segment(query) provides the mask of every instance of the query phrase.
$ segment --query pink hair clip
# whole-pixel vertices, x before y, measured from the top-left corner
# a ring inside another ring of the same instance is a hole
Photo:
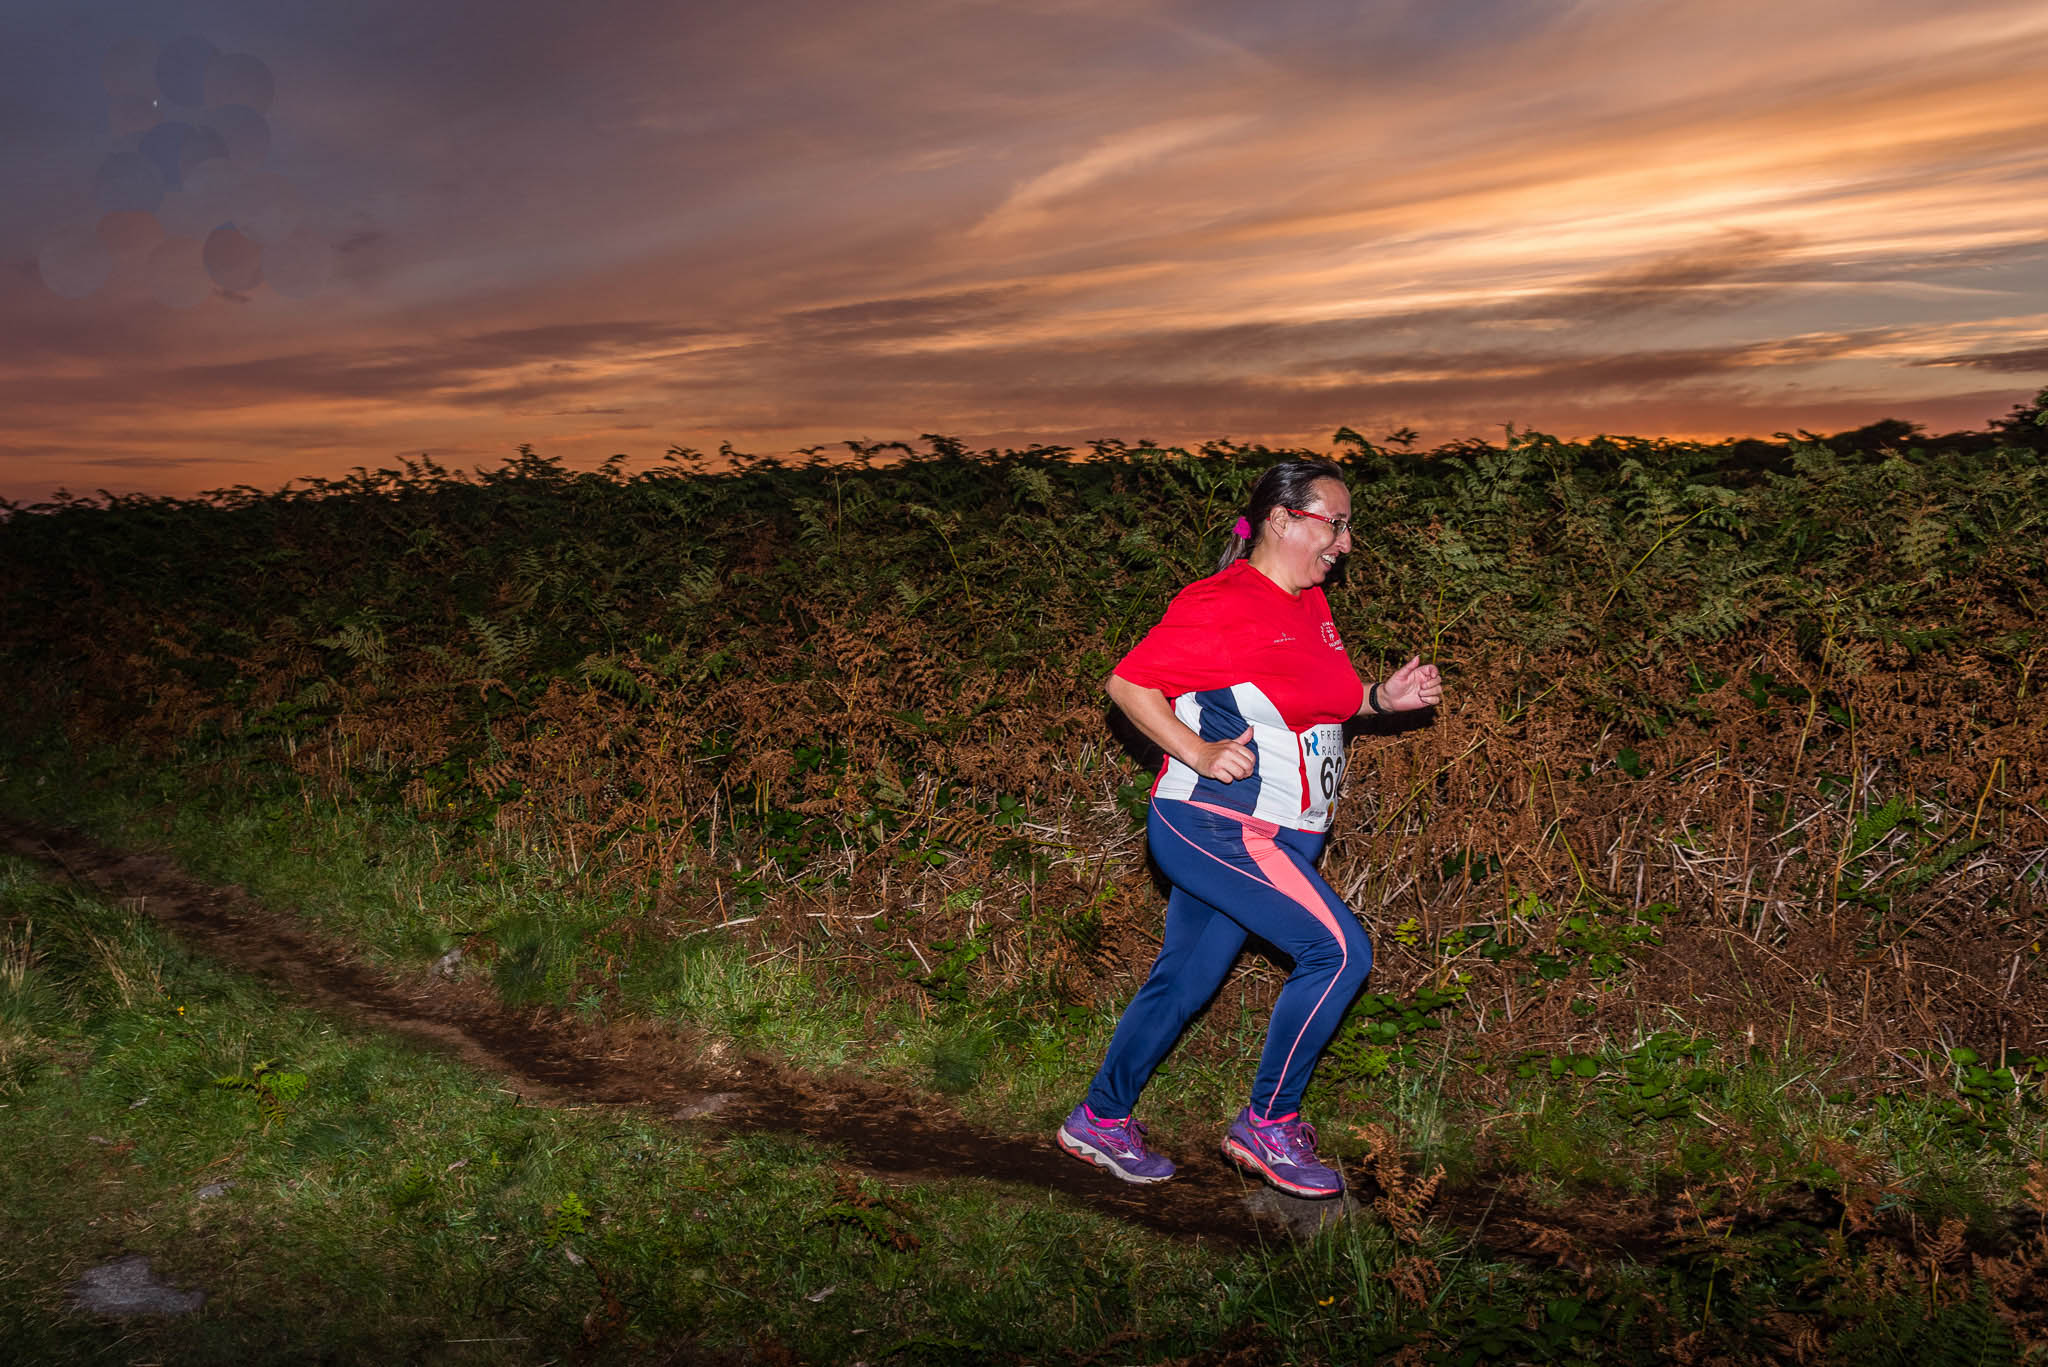
[[[1252,528],[1247,518],[1240,515],[1232,529],[1233,535],[1241,539],[1249,541],[1252,536]]]

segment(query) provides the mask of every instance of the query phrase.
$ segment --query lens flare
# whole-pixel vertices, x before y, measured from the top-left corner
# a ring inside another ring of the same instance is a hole
[[[215,227],[234,220],[239,194],[243,191],[244,176],[225,160],[213,160],[196,167],[181,188],[166,195],[156,215],[172,235],[202,238]]]
[[[109,212],[101,218],[95,230],[98,239],[116,259],[143,257],[159,245],[166,235],[163,227],[154,214],[134,211]]]
[[[214,288],[203,259],[203,246],[199,240],[188,237],[172,237],[159,244],[150,254],[145,275],[151,296],[167,307],[182,311],[194,307],[211,295]]]
[[[144,39],[130,38],[113,44],[104,55],[102,63],[102,77],[108,96],[117,99],[125,97],[153,101],[159,93],[155,68],[158,54],[155,44]]]
[[[195,35],[186,35],[166,44],[157,55],[154,71],[156,84],[163,98],[175,104],[196,110],[205,104],[205,78],[209,67],[218,54],[218,49],[210,41]]]
[[[299,227],[304,215],[303,198],[294,183],[272,172],[247,177],[232,202],[229,216],[240,230],[256,241],[270,243],[288,237]]]
[[[254,289],[262,280],[262,247],[233,227],[224,226],[213,230],[203,242],[202,259],[209,277],[224,290],[241,293]]]
[[[152,97],[133,95],[117,95],[109,99],[109,129],[116,138],[127,138],[146,131],[159,120],[160,115],[156,102]]]
[[[203,84],[204,103],[208,106],[238,105],[247,107],[259,114],[267,114],[274,99],[275,83],[269,68],[259,59],[244,52],[215,56],[206,67]]]
[[[137,151],[121,151],[108,156],[101,164],[95,176],[95,200],[101,210],[108,213],[126,211],[152,212],[162,203],[166,186],[159,168],[152,159]]]
[[[226,149],[228,159],[242,169],[254,169],[267,158],[271,144],[271,131],[267,120],[253,108],[242,104],[228,104],[207,110],[202,116],[202,123],[220,138]]]
[[[54,234],[43,246],[37,257],[38,272],[46,287],[63,298],[83,299],[97,292],[114,270],[114,257],[92,229],[74,226]]]

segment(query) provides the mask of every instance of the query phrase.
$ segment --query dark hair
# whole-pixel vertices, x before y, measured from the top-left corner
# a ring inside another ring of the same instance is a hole
[[[1239,537],[1234,530],[1227,535],[1225,548],[1217,566],[1219,572],[1250,553],[1263,531],[1267,517],[1275,507],[1301,509],[1313,499],[1313,484],[1319,480],[1343,481],[1343,474],[1333,462],[1313,459],[1283,462],[1268,469],[1253,486],[1244,518],[1251,530],[1250,539]]]

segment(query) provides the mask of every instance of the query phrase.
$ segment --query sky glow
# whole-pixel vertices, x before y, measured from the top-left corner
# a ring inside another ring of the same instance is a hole
[[[1324,447],[1338,425],[1375,435],[1410,425],[1431,442],[1522,428],[1705,437],[1842,429],[1893,416],[1941,430],[1981,426],[2048,383],[2048,11],[2035,0],[1818,0],[1797,6],[1748,0],[1153,0],[1125,3],[521,0],[309,5],[271,0],[0,0],[0,497],[37,499],[57,488],[182,493],[381,465],[426,452],[451,465],[493,464],[521,441],[579,464],[723,442],[756,452],[945,432],[977,445],[1232,437]]]

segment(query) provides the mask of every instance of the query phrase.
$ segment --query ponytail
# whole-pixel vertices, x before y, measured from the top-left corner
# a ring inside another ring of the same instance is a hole
[[[1217,564],[1218,573],[1250,554],[1263,533],[1267,519],[1275,507],[1302,509],[1312,498],[1312,486],[1317,480],[1330,479],[1342,483],[1342,472],[1329,460],[1312,459],[1284,462],[1268,469],[1253,486],[1246,511],[1227,535],[1223,552]]]

